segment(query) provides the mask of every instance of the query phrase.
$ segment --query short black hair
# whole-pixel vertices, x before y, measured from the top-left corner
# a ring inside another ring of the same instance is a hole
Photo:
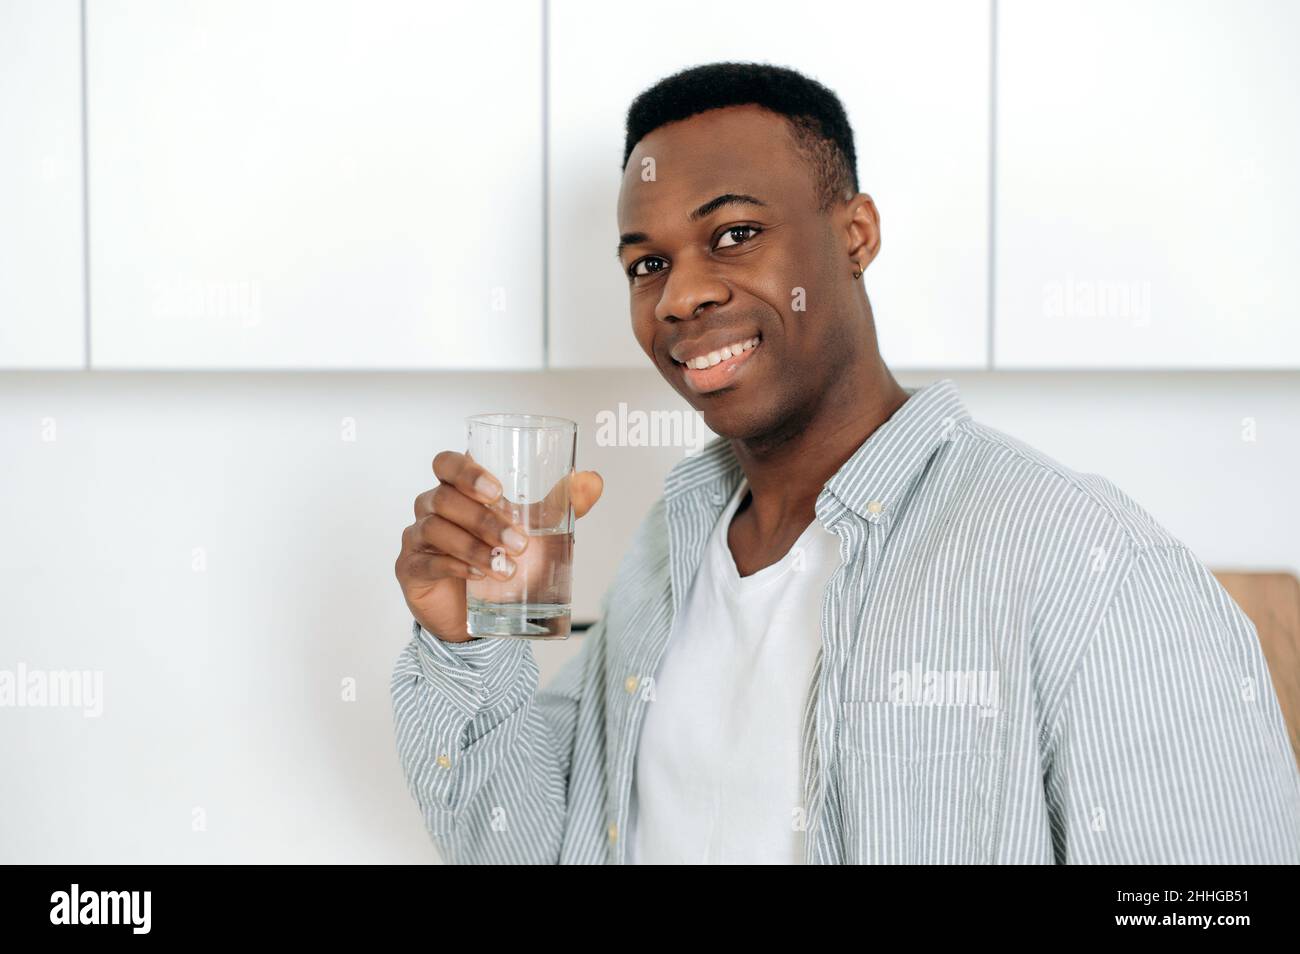
[[[754,104],[786,117],[796,147],[812,167],[819,210],[824,213],[859,191],[853,133],[841,101],[828,87],[792,69],[759,62],[719,62],[687,68],[658,82],[637,96],[627,112],[623,171],[638,141],[661,126],[710,110],[730,106]]]

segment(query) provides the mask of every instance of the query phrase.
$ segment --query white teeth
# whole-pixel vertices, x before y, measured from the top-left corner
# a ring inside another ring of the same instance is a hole
[[[755,347],[759,341],[758,335],[747,340],[730,345],[716,351],[689,359],[683,363],[690,368],[699,370],[716,365],[722,361],[740,354]]]

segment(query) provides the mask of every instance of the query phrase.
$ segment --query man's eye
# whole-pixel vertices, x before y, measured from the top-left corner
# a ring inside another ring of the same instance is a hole
[[[762,230],[754,226],[740,225],[729,229],[720,236],[718,242],[717,248],[727,247],[740,244],[750,239]],[[745,236],[738,238],[738,234]],[[728,242],[728,237],[733,240]]]
[[[648,257],[637,261],[628,271],[629,277],[635,277],[658,273],[666,266],[663,259],[652,257]],[[648,267],[653,263],[657,263],[655,268]],[[646,270],[642,270],[644,265]]]

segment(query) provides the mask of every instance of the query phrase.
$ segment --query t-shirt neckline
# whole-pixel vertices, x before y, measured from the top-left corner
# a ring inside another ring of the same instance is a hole
[[[765,589],[785,578],[791,570],[797,550],[806,544],[811,535],[819,525],[815,517],[803,531],[790,548],[778,561],[747,576],[740,575],[728,543],[729,527],[736,512],[748,489],[747,479],[742,477],[740,483],[714,527],[709,546],[713,553],[714,566],[721,581],[732,593],[747,592]]]

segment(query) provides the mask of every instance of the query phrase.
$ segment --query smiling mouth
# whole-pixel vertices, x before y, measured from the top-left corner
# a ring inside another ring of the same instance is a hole
[[[695,356],[684,362],[673,361],[682,371],[683,377],[690,388],[698,394],[717,390],[733,382],[740,370],[744,367],[761,344],[761,335],[756,335],[712,352]]]
[[[715,366],[728,359],[756,347],[760,340],[760,336],[756,335],[750,338],[741,340],[716,351],[693,357],[682,362],[676,362],[692,369],[701,370]]]

